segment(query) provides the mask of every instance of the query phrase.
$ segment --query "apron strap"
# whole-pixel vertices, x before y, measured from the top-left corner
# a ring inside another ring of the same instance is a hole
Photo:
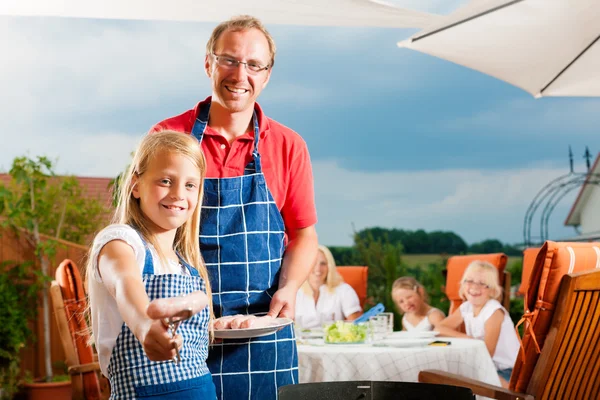
[[[253,160],[245,166],[245,173],[262,173],[262,167],[258,147],[260,135],[258,119],[256,111],[255,109],[253,112],[254,138],[254,148],[252,154]],[[201,107],[192,128],[191,135],[194,136],[201,144],[208,122],[211,102]]]
[[[148,245],[146,241],[139,231],[138,230],[134,228],[134,229],[138,234],[144,245],[145,251],[145,255],[144,268],[142,273],[145,274],[154,274],[153,258]]]
[[[181,255],[180,256],[179,252],[176,252],[177,255],[182,265],[186,267],[191,276],[195,276],[195,277],[199,276],[199,272],[195,268],[191,267],[189,263],[185,261]]]

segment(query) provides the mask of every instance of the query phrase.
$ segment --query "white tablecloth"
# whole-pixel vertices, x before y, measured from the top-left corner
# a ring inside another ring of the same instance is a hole
[[[318,382],[364,380],[417,382],[419,372],[428,369],[437,369],[457,374],[491,384],[500,385],[500,381],[491,358],[483,341],[471,339],[439,338],[432,339],[450,341],[451,345],[443,347],[433,346],[421,346],[404,348],[390,347],[378,347],[367,344],[347,345],[325,345],[318,341],[312,341],[312,345],[298,344],[299,368],[299,383]]]

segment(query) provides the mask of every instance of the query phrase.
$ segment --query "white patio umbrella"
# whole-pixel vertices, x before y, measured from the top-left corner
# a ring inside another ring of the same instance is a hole
[[[441,16],[401,8],[376,0],[168,0],[0,0],[0,15],[33,16],[56,16],[65,17],[152,20],[199,21],[219,22],[227,19],[234,15],[249,14],[257,17],[268,24],[314,25],[327,26],[362,26],[404,28],[423,28],[438,20]]]
[[[537,97],[550,96],[600,96],[600,0],[475,0],[405,41],[398,42],[398,47],[404,47],[426,53],[480,71],[517,86]]]

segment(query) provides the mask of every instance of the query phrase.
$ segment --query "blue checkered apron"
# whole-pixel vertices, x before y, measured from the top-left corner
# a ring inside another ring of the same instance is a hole
[[[272,296],[277,291],[281,264],[284,251],[284,222],[262,173],[260,156],[258,152],[259,132],[256,112],[253,117],[254,127],[254,143],[253,160],[247,165],[243,176],[228,178],[210,178],[205,180],[200,239],[200,248],[208,269],[213,295],[215,317],[239,314],[263,314],[268,311]],[[266,400],[277,399],[278,387],[298,382],[298,361],[293,326],[289,325],[275,334],[251,339],[227,340],[212,345],[207,362],[215,383],[218,399],[229,400],[243,400],[247,399]],[[206,105],[200,111],[191,133],[201,142],[207,125],[210,105]]]
[[[126,324],[123,324],[112,353],[108,369],[111,391],[110,399],[171,399],[175,400],[208,399],[215,399],[215,389],[206,362],[208,354],[208,330],[209,312],[206,308],[189,319],[182,322],[177,331],[183,338],[183,345],[180,352],[181,362],[177,365],[172,361],[153,362],[147,358],[140,343]],[[152,257],[148,245],[144,242],[146,248],[145,263],[142,277],[146,291],[151,301],[155,299],[185,295],[198,290],[206,291],[205,283],[196,270],[181,259],[182,264],[189,270],[190,276],[177,274],[155,275]]]

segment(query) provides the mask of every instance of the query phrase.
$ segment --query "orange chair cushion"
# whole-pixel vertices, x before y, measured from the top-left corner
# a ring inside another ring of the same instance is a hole
[[[446,295],[450,302],[449,314],[455,311],[463,302],[459,295],[460,281],[468,265],[472,262],[478,260],[489,262],[498,268],[500,283],[503,279],[503,274],[507,261],[507,256],[503,253],[493,253],[491,254],[479,254],[459,256],[453,256],[448,259],[446,268],[447,272],[446,281]]]
[[[349,285],[354,289],[358,296],[360,303],[361,307],[365,307],[364,306],[367,296],[368,267],[364,266],[337,266],[337,271],[342,277],[345,283]]]
[[[542,349],[552,321],[562,278],[566,274],[600,268],[600,243],[576,243],[547,241],[541,248],[535,260],[529,276],[525,298],[525,313],[523,318],[526,322],[522,341],[524,350],[519,352],[510,381],[510,388],[517,391],[524,392],[527,388],[539,356],[534,341],[538,344],[540,349]]]
[[[85,364],[95,362],[93,348],[88,344],[90,337],[88,326],[85,319],[85,313],[87,306],[87,301],[80,273],[76,264],[72,260],[65,259],[56,270],[55,274],[55,278],[61,288],[66,315],[69,322],[69,329],[78,354],[80,364]],[[96,371],[91,371],[82,374],[85,396],[87,400],[93,400],[100,399],[100,385]]]
[[[523,251],[522,274],[521,283],[518,290],[518,294],[524,295],[528,288],[529,280],[530,275],[537,256],[541,248],[528,248]]]

